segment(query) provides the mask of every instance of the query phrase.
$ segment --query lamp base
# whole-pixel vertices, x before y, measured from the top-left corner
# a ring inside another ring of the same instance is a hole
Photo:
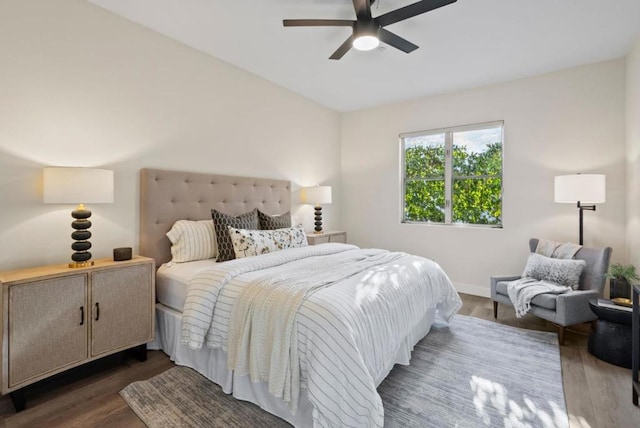
[[[93,261],[91,261],[92,254],[88,251],[92,246],[88,239],[92,236],[89,230],[91,226],[90,218],[92,213],[83,204],[79,204],[77,208],[71,213],[74,220],[72,223],[72,227],[75,231],[70,236],[75,240],[70,247],[75,251],[70,258],[74,261],[69,263],[69,268],[79,268],[91,266],[93,265]]]
[[[314,234],[321,234],[323,233],[322,226],[322,208],[319,204],[314,207],[315,212],[314,213],[314,218],[315,222],[314,223],[315,227],[314,230]]]
[[[583,214],[585,210],[596,211],[596,208],[595,204],[591,205],[583,205],[579,200],[577,203],[577,207],[579,210],[579,245],[583,245]]]
[[[72,262],[68,264],[68,267],[71,268],[82,268],[89,267],[94,265],[94,261],[92,260],[88,261],[78,262]]]

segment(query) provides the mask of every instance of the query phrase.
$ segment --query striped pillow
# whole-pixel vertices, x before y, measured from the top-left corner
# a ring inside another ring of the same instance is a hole
[[[185,262],[207,259],[217,257],[217,248],[213,224],[212,220],[191,221],[187,220],[180,220],[174,223],[171,229],[166,235],[172,243],[171,251],[172,255],[172,262],[180,263]]]

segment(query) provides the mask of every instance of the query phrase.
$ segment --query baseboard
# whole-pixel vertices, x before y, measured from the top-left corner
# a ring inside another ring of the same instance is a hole
[[[477,296],[491,298],[491,290],[488,288],[474,285],[459,283],[452,283],[458,292]]]

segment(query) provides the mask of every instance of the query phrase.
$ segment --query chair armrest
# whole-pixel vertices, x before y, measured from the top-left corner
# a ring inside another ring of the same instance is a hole
[[[589,301],[600,297],[600,293],[596,290],[574,290],[567,293],[559,294],[556,301],[556,322],[563,326],[567,326],[580,323],[592,321],[598,319],[589,307]]]
[[[521,278],[521,275],[499,275],[497,276],[491,276],[490,278],[491,290],[491,294],[492,300],[495,300],[496,296],[496,290],[497,284],[498,282],[507,281],[513,281]]]

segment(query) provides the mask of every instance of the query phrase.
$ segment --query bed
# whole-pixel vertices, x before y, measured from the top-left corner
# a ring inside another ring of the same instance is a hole
[[[142,169],[140,175],[140,254],[156,259],[157,272],[156,341],[149,348],[164,350],[176,364],[190,367],[222,387],[223,391],[239,399],[252,402],[298,427],[319,426],[382,426],[384,412],[380,398],[375,389],[396,364],[408,364],[413,346],[428,333],[437,313],[447,319],[454,315],[461,306],[460,298],[444,273],[437,264],[420,257],[374,249],[364,250],[348,244],[329,244],[289,249],[259,256],[217,263],[213,259],[171,264],[171,244],[166,234],[177,220],[205,220],[211,218],[211,208],[236,216],[256,208],[271,215],[279,215],[291,209],[290,182],[283,180],[262,179],[151,169]],[[225,346],[236,336],[229,326],[231,310],[241,292],[262,278],[292,275],[299,271],[313,272],[330,285],[319,289],[305,298],[295,312],[292,333],[285,341],[287,360],[284,393],[281,385],[274,391],[275,381],[257,378],[243,369],[231,370],[228,357],[248,350]],[[194,316],[193,299],[200,298],[193,284],[211,276],[228,279],[207,286],[213,309],[206,320],[210,325],[208,332],[193,331],[189,326]],[[358,263],[369,263],[368,268],[354,268]],[[344,268],[326,269],[338,265]]]

